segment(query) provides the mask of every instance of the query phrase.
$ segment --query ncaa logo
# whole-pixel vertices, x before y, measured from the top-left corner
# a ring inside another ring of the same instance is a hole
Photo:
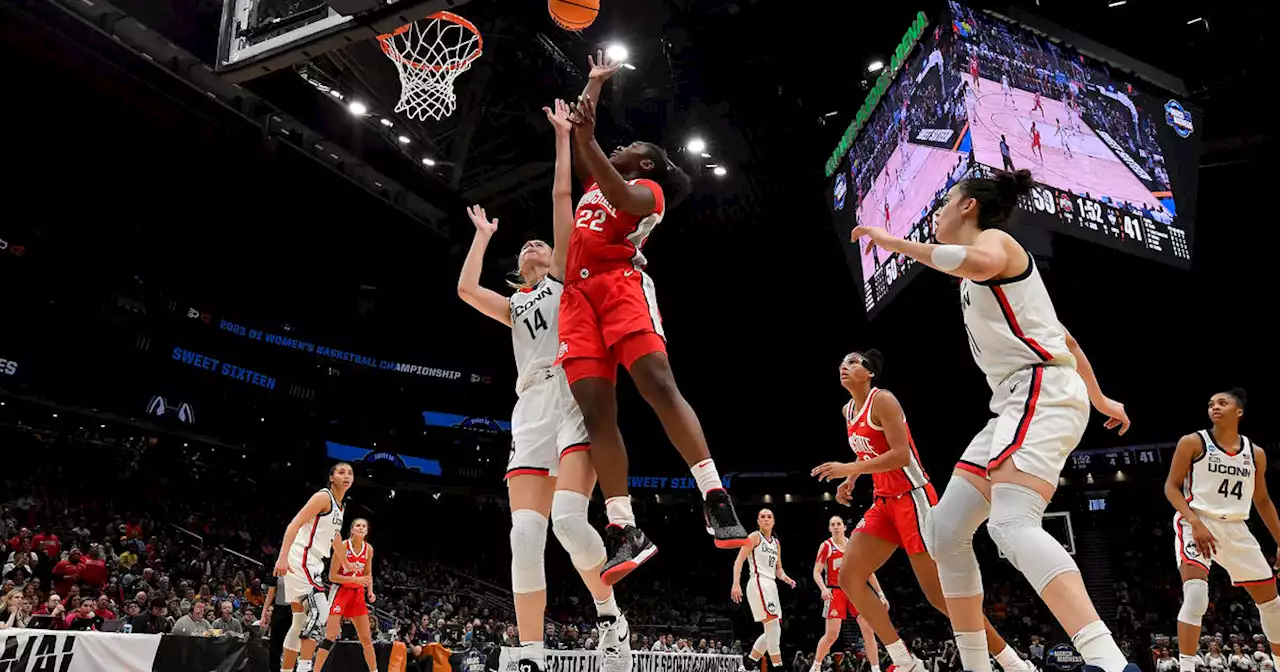
[[[1191,116],[1179,102],[1171,99],[1166,103],[1164,107],[1166,118],[1166,122],[1180,137],[1185,138],[1192,134],[1194,130],[1193,124]]]
[[[837,177],[834,186],[834,206],[836,210],[840,210],[844,207],[847,190],[847,184],[845,175],[841,172]]]

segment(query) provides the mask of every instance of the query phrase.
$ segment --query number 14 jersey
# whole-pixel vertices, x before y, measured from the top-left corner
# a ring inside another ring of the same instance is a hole
[[[537,285],[517,291],[509,297],[514,355],[517,368],[517,390],[518,394],[532,382],[531,376],[554,365],[558,352],[559,341],[558,330],[558,316],[563,286],[560,280],[547,275]]]
[[[1241,521],[1248,519],[1252,505],[1256,473],[1256,465],[1252,441],[1241,434],[1239,451],[1231,454],[1216,444],[1209,430],[1201,430],[1196,433],[1202,442],[1203,452],[1192,464],[1183,487],[1184,494],[1190,507],[1202,515],[1215,519]]]

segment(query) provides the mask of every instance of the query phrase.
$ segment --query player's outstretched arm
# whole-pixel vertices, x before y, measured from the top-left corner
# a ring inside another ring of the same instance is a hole
[[[1211,555],[1213,538],[1190,506],[1182,490],[1182,486],[1192,465],[1202,455],[1203,447],[1200,438],[1195,433],[1182,436],[1176,446],[1164,487],[1166,498],[1180,515],[1192,526],[1196,544],[1203,554]],[[1202,532],[1209,540],[1202,546]]]
[[[594,138],[596,119],[596,99],[587,97],[578,102],[575,113],[571,118],[575,125],[573,137],[577,157],[584,164],[605,198],[616,207],[629,214],[642,216],[652,213],[657,207],[656,197],[651,189],[646,186],[629,183],[611,163]]]
[[[561,98],[554,101],[554,108],[543,107],[543,110],[555,131],[556,147],[555,171],[552,191],[553,211],[553,251],[550,273],[553,277],[563,280],[573,221],[574,210],[572,197],[571,174],[571,135],[573,127],[569,119],[570,109]]]
[[[608,57],[603,50],[598,50],[594,58],[588,57],[589,72],[588,81],[579,99],[581,100],[589,98],[596,101],[600,99],[604,84],[621,68],[621,64]],[[583,185],[588,184],[592,178],[592,174],[576,154],[573,165],[576,176]]]
[[[329,497],[323,492],[315,492],[286,528],[278,556],[275,571],[275,576],[283,576],[287,571],[287,555],[298,533],[305,524],[323,513],[329,505]]]
[[[906,240],[892,234],[880,227],[856,226],[851,233],[851,242],[867,236],[878,247],[892,253],[900,253],[932,268],[957,277],[978,281],[985,281],[1003,275],[1015,275],[1023,269],[1009,273],[1009,267],[1017,264],[1023,253],[1020,246],[1007,234],[996,229],[989,229],[982,232],[973,245],[943,245]],[[1017,249],[1017,254],[1011,252],[1011,248]]]
[[[1103,426],[1108,429],[1119,427],[1118,435],[1125,435],[1131,423],[1123,404],[1112,399],[1103,394],[1094,371],[1089,360],[1072,334],[1063,326],[1068,350],[1072,353],[1076,360],[1076,369],[1085,382],[1090,401],[1097,410],[1109,418]]]
[[[1254,458],[1256,473],[1253,498],[1253,502],[1259,516],[1271,534],[1279,549],[1280,547],[1280,517],[1268,491],[1266,481],[1267,459],[1263,449],[1255,446],[1254,451]],[[1276,563],[1280,565],[1280,555]]]
[[[476,228],[476,233],[461,270],[457,290],[460,298],[482,313],[510,327],[510,303],[501,295],[480,285],[480,277],[485,253],[491,237],[497,231],[498,219],[489,220],[483,208],[478,205],[472,205],[466,212]]]

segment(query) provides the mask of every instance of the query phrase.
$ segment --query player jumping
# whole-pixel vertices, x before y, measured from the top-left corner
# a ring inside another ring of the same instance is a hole
[[[894,665],[903,672],[923,672],[923,664],[910,653],[892,623],[885,605],[868,586],[871,576],[900,548],[904,549],[926,599],[943,614],[947,614],[947,604],[938,577],[938,570],[921,534],[937,496],[921,464],[900,404],[894,394],[871,385],[883,373],[883,360],[878,350],[848,354],[840,364],[840,381],[852,397],[843,409],[849,443],[855,454],[854,462],[827,462],[811,471],[821,480],[844,479],[837,491],[837,501],[848,506],[858,476],[869,473],[874,483],[874,503],[865,513],[849,539],[840,573],[840,585],[886,646]],[[984,618],[986,637],[990,650],[1007,672],[1030,669]]]
[[[603,83],[620,68],[600,54],[574,116],[575,161],[587,190],[576,211],[567,264],[567,283],[562,300],[559,356],[575,399],[582,410],[592,447],[590,452],[606,502],[609,525],[606,531],[610,552],[601,576],[608,585],[616,582],[651,557],[658,549],[637,526],[628,493],[627,453],[617,424],[616,375],[619,363],[627,368],[638,390],[658,416],[668,436],[687,463],[702,494],[705,525],[719,548],[739,548],[749,543],[747,532],[740,522],[711,457],[699,419],[677,387],[666,351],[665,337],[651,279],[644,271],[643,242],[666,215],[668,195],[673,206],[687,194],[689,179],[656,144],[637,141],[606,156],[595,139],[596,105]]]
[[[813,581],[820,589],[823,602],[823,614],[826,624],[824,634],[818,641],[814,659],[810,672],[820,672],[823,661],[840,634],[843,619],[847,616],[856,620],[862,636],[866,656],[872,672],[880,672],[879,648],[876,641],[874,631],[839,585],[839,576],[848,539],[844,519],[839,515],[829,518],[828,527],[831,536],[820,545],[813,569]],[[883,590],[873,573],[869,580],[872,589],[888,609],[888,603]]]
[[[780,558],[780,542],[773,533],[775,522],[774,513],[768,508],[760,510],[757,517],[758,531],[749,534],[749,543],[740,549],[733,564],[731,598],[733,602],[740,603],[744,594],[739,583],[743,564],[750,559],[750,574],[747,584],[747,598],[754,620],[763,624],[764,632],[756,639],[748,656],[751,665],[747,669],[759,669],[761,659],[767,650],[773,668],[779,667],[781,663],[780,639],[782,614],[776,582],[781,581],[794,588],[797,583],[784,572]]]
[[[994,392],[989,406],[995,415],[967,447],[942,500],[934,508],[927,529],[964,671],[990,672],[982,611],[983,591],[979,567],[972,546],[973,534],[985,520],[991,539],[1043,599],[1089,667],[1111,672],[1139,669],[1129,664],[1092,604],[1077,565],[1061,544],[1042,528],[1044,512],[1055,491],[1067,457],[1078,444],[1089,419],[1089,403],[1109,418],[1103,426],[1125,432],[1130,424],[1123,405],[1105,396],[1083,351],[1058,320],[1053,303],[1029,253],[1001,228],[1008,220],[1020,196],[1029,193],[1034,183],[1029,171],[997,172],[995,178],[969,178],[952,187],[937,217],[937,244],[903,240],[880,229],[861,227],[853,233],[871,237],[879,245],[960,279],[962,313],[972,356]]]
[[[1164,489],[1169,502],[1174,506],[1175,556],[1183,582],[1183,603],[1177,618],[1180,672],[1195,672],[1202,617],[1211,603],[1206,580],[1211,566],[1216,562],[1226,570],[1234,585],[1244,588],[1256,603],[1263,631],[1270,643],[1274,664],[1280,651],[1280,613],[1275,576],[1246,522],[1253,506],[1275,541],[1280,545],[1280,517],[1268,491],[1265,477],[1267,458],[1263,450],[1238,432],[1246,401],[1245,392],[1238,388],[1212,395],[1208,407],[1212,428],[1183,436],[1177,444]]]

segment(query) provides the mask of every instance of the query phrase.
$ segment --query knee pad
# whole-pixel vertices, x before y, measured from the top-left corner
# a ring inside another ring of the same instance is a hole
[[[318,650],[330,651],[336,643],[334,640],[328,639],[326,638],[317,645]]]
[[[1209,605],[1209,597],[1207,583],[1204,579],[1191,579],[1183,583],[1183,601],[1177,619],[1180,622],[1199,627],[1202,623],[1202,618]]]
[[[510,536],[512,559],[512,592],[517,594],[541,591],[546,588],[545,571],[545,552],[546,534],[548,522],[546,517],[536,511],[525,509],[519,509],[512,512],[512,525]]]
[[[586,495],[570,490],[558,490],[554,493],[551,515],[553,532],[560,543],[569,555],[574,566],[580,570],[590,570],[602,564],[607,558],[606,552],[601,536],[589,523],[587,517],[590,501]]]
[[[768,621],[764,624],[764,633],[768,653],[772,656],[780,655],[780,646],[781,626],[780,619],[775,618]]]
[[[983,591],[980,569],[972,547],[973,537],[979,527],[988,517],[990,505],[980,491],[964,478],[953,477],[939,502],[930,512],[925,524],[925,539],[927,547],[936,564],[944,597],[959,598],[981,595]]]
[[[1261,624],[1264,634],[1271,643],[1280,643],[1280,597],[1257,605],[1259,611]]]
[[[759,653],[763,654],[765,652],[767,645],[767,636],[763,633],[754,641],[751,652],[753,654]]]
[[[1015,568],[1021,572],[1038,594],[1055,578],[1063,573],[1078,571],[1078,567],[1060,543],[1042,529],[1042,519],[1048,502],[1035,491],[1020,485],[1005,483],[993,484],[989,521],[987,526],[990,537]]]
[[[286,650],[297,652],[301,650],[301,634],[308,618],[306,612],[293,612],[290,626],[284,637],[283,646]]]

